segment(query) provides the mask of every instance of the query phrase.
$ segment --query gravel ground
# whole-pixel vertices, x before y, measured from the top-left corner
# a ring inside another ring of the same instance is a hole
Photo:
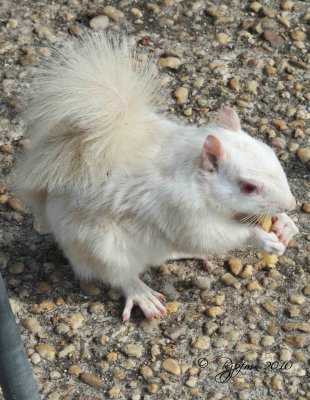
[[[310,114],[309,57],[307,36],[310,14],[306,1],[204,1],[166,0],[149,2],[128,0],[116,1],[32,1],[1,0],[0,71],[1,82],[0,123],[0,269],[6,281],[10,298],[43,399],[99,400],[108,398],[127,399],[284,399],[309,399],[310,286],[309,205]],[[266,265],[251,248],[205,261],[189,260],[170,262],[145,274],[144,280],[166,295],[168,315],[161,320],[146,321],[139,310],[134,311],[131,321],[125,324],[121,322],[123,302],[118,293],[101,286],[80,284],[75,280],[69,265],[50,235],[41,236],[33,229],[33,217],[14,196],[7,186],[7,177],[15,158],[26,144],[25,124],[19,113],[24,104],[24,93],[30,85],[40,60],[50,54],[49,45],[58,39],[90,29],[121,29],[125,29],[158,58],[160,69],[167,85],[167,113],[187,124],[203,125],[215,116],[216,111],[222,103],[236,106],[246,130],[274,147],[288,175],[292,190],[298,200],[297,210],[291,215],[301,231],[276,265]],[[223,374],[230,364],[229,358],[237,369]]]

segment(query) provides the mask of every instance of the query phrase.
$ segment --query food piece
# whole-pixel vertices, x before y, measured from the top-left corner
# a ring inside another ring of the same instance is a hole
[[[264,231],[269,232],[271,231],[272,225],[272,217],[270,216],[263,216],[258,219],[258,222],[261,226]],[[277,255],[273,254],[269,254],[265,252],[262,252],[263,260],[264,260],[266,264],[270,264],[274,265],[278,262],[278,258]]]

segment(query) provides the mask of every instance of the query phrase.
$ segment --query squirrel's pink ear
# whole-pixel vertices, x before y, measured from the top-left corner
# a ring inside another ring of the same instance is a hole
[[[241,126],[239,117],[237,113],[231,108],[224,106],[219,111],[218,116],[218,120],[217,125],[220,127],[237,132],[241,130]]]
[[[224,155],[224,149],[219,139],[212,135],[208,135],[202,149],[202,162],[203,168],[209,171],[209,172],[213,172],[218,169],[219,162],[223,159]]]

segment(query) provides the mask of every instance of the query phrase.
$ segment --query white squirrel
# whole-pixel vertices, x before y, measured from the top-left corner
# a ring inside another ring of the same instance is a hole
[[[199,128],[182,126],[170,121],[160,112],[161,86],[154,60],[142,52],[127,38],[120,35],[113,38],[102,32],[68,40],[55,52],[43,69],[26,113],[29,122],[30,146],[15,171],[15,185],[20,196],[33,210],[37,217],[53,234],[79,278],[99,280],[121,290],[126,299],[122,320],[128,320],[133,306],[138,304],[147,318],[159,317],[166,312],[161,302],[164,298],[141,281],[139,275],[150,265],[158,266],[167,260],[187,256],[201,256],[222,254],[249,244],[268,252],[283,254],[289,241],[299,230],[285,212],[295,209],[296,203],[291,192],[284,172],[273,150],[265,144],[251,137],[241,129],[239,117],[233,109],[225,107],[219,111],[217,122]],[[261,214],[273,215],[272,233],[265,232],[255,223]]]

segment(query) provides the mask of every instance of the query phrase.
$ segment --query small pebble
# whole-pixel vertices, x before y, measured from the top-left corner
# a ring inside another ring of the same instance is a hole
[[[251,81],[247,81],[246,86],[248,91],[253,94],[256,95],[258,94],[257,90],[259,86],[259,83],[258,82],[254,80],[249,80]]]
[[[97,16],[91,19],[89,23],[90,27],[95,30],[105,29],[108,27],[109,23],[109,18],[105,15],[99,15],[101,16]]]
[[[163,58],[160,58],[158,61],[158,65],[162,67],[165,67],[173,69],[177,69],[182,65],[182,61],[178,58],[174,57],[167,57]]]
[[[149,379],[153,377],[153,372],[151,368],[147,366],[143,366],[142,368],[141,366],[140,372],[141,376],[145,379]]]
[[[224,303],[225,299],[225,297],[226,297],[224,293],[220,293],[222,294],[216,294],[212,299],[212,303],[216,305],[216,306],[220,306]]]
[[[229,259],[228,263],[231,271],[235,275],[239,275],[242,270],[243,267],[242,262],[239,258],[231,258],[233,259]]]
[[[31,312],[38,314],[43,313],[47,311],[51,311],[55,306],[55,304],[49,300],[45,300],[47,301],[44,301],[39,304],[34,305],[31,309]]]
[[[22,262],[18,262],[14,264],[9,268],[9,272],[15,275],[18,275],[23,273],[25,268],[24,264]]]
[[[257,13],[257,12],[261,10],[263,6],[262,5],[262,4],[256,1],[252,2],[251,3],[249,6],[249,9],[252,11]]]
[[[302,207],[302,210],[307,213],[310,213],[310,203],[304,203]]]
[[[50,295],[52,293],[52,289],[51,285],[47,282],[38,282],[35,286],[35,291],[37,294],[44,295]]]
[[[283,379],[281,375],[280,374],[276,374],[272,377],[271,382],[271,387],[276,390],[283,390]]]
[[[101,294],[102,292],[101,288],[96,285],[92,283],[81,282],[80,285],[81,290],[87,295],[90,296],[97,296]]]
[[[290,361],[292,356],[292,352],[288,349],[281,349],[279,357],[280,359],[280,361]]]
[[[141,358],[144,350],[141,344],[129,344],[122,349],[122,350],[126,355],[130,357]]]
[[[272,336],[267,335],[263,337],[261,341],[262,346],[270,346],[274,344],[275,342],[275,340],[273,336]]]
[[[278,129],[278,130],[283,131],[287,130],[288,128],[285,121],[284,120],[276,119],[271,121],[271,124]]]
[[[121,390],[119,386],[113,386],[113,387],[109,389],[108,394],[109,398],[116,398],[120,396]]]
[[[280,6],[281,10],[286,11],[291,11],[293,8],[295,3],[290,0],[285,0],[280,3]]]
[[[14,29],[18,26],[18,20],[11,18],[10,18],[7,23],[6,26],[7,28]]]
[[[116,21],[122,18],[124,18],[124,13],[121,11],[112,6],[107,6],[103,8],[102,13],[114,21]]]
[[[174,375],[180,375],[181,373],[181,369],[179,365],[175,360],[171,358],[166,358],[162,363],[162,367],[165,371],[170,373]]]
[[[287,331],[298,330],[306,333],[310,333],[310,323],[304,322],[289,322],[291,323],[286,323],[283,327],[284,330]]]
[[[81,381],[93,387],[97,388],[101,388],[103,387],[103,383],[101,379],[96,376],[92,374],[87,372],[82,372],[79,377]]]
[[[204,290],[205,289],[210,289],[211,285],[211,281],[210,278],[206,277],[198,277],[193,280],[193,284],[197,287]]]
[[[183,111],[184,116],[187,116],[188,117],[192,115],[192,108],[188,108]]]
[[[273,67],[268,66],[268,67],[265,68],[265,72],[267,76],[272,76],[277,74],[277,69]]]
[[[298,31],[295,31],[291,32],[291,38],[295,41],[304,41],[306,38],[306,33],[302,31],[296,30]]]
[[[221,276],[221,280],[228,286],[232,286],[236,288],[237,289],[239,289],[241,286],[240,282],[231,274],[229,273],[225,273],[225,274]]]
[[[106,359],[111,362],[113,362],[117,361],[118,357],[118,353],[114,352],[111,352],[106,355]]]
[[[186,383],[186,386],[191,387],[191,388],[196,387],[198,380],[198,378],[194,376],[192,376],[186,381],[185,385]]]
[[[217,8],[213,7],[208,7],[206,10],[206,14],[216,19],[221,17],[222,15],[221,13]]]
[[[300,309],[295,306],[289,306],[287,309],[287,311],[290,317],[292,318],[296,317],[300,315]]]
[[[23,321],[23,326],[27,329],[34,334],[38,334],[38,333],[42,332],[42,327],[37,319],[38,318],[30,318]]]
[[[229,87],[233,90],[237,92],[239,92],[240,88],[240,83],[238,79],[233,78],[229,80]]]
[[[59,350],[58,357],[61,358],[66,358],[67,356],[71,356],[73,354],[77,352],[77,351],[76,347],[72,344],[68,344],[70,345],[66,345],[60,352]]]
[[[202,87],[203,87],[204,83],[204,79],[203,78],[199,78],[193,82],[193,86],[194,88],[198,88],[198,89]]]
[[[40,355],[39,354],[35,352],[35,354],[34,352],[31,356],[31,360],[32,364],[36,365],[40,363],[41,359]]]
[[[294,351],[293,356],[296,360],[304,363],[308,361],[308,359],[304,353],[302,351],[298,350],[296,351]]]
[[[198,336],[197,338],[193,339],[192,340],[191,346],[196,349],[202,350],[206,350],[209,349],[210,345],[210,338],[207,336]]]
[[[130,12],[134,17],[141,18],[143,15],[141,11],[142,10],[140,10],[137,8],[131,8]]]
[[[263,34],[265,40],[268,41],[271,46],[272,47],[278,49],[279,49],[284,46],[285,42],[285,39],[281,36],[275,32],[270,30],[266,30]]]
[[[70,366],[68,370],[68,374],[73,376],[80,377],[78,376],[82,373],[82,369],[77,365],[74,365]]]
[[[286,17],[282,15],[279,15],[278,14],[277,19],[281,25],[282,25],[288,28],[291,26],[290,22]]]
[[[305,301],[305,297],[301,295],[292,295],[289,297],[289,301],[295,304],[303,304]]]
[[[35,349],[43,359],[50,361],[54,360],[56,354],[56,350],[54,346],[50,344],[44,343],[35,346]]]
[[[293,336],[287,336],[284,338],[284,342],[292,346],[299,348],[301,348],[305,346],[305,342],[303,337],[301,336],[295,335],[291,335]]]
[[[246,101],[239,99],[238,98],[237,102],[236,102],[239,108],[244,109],[244,108],[246,109],[253,108],[253,104],[247,101]]]
[[[67,323],[70,325],[73,330],[75,330],[79,328],[83,325],[84,321],[84,317],[79,313],[77,313],[72,315],[66,319]]]
[[[215,318],[224,314],[225,310],[219,306],[213,306],[215,307],[211,307],[207,308],[206,312],[207,316]]]
[[[107,335],[101,334],[100,336],[99,334],[98,340],[100,344],[105,345],[107,342],[108,344],[109,338]]]
[[[99,302],[95,302],[90,305],[88,310],[89,310],[90,313],[93,314],[97,315],[105,313],[104,312],[104,308],[105,310],[104,304]]]
[[[303,291],[304,295],[309,296],[310,296],[310,284],[306,285],[303,289]]]
[[[59,379],[61,378],[61,374],[57,371],[51,371],[50,374],[49,373],[51,379]]]
[[[278,149],[283,150],[286,148],[286,140],[283,138],[280,137],[276,137],[272,139],[270,143],[271,143],[272,146]]]
[[[310,147],[306,147],[304,148],[300,148],[297,152],[299,158],[302,163],[305,164],[310,161]]]
[[[153,394],[158,392],[159,388],[157,384],[149,384],[147,387],[148,392]]]
[[[220,44],[226,44],[230,42],[231,40],[230,36],[225,33],[222,32],[217,35],[217,39]]]
[[[250,350],[250,351],[254,350],[258,350],[260,347],[256,345],[254,345],[250,343],[237,343],[235,347],[235,350],[239,352],[246,352]]]
[[[250,291],[258,291],[262,290],[262,288],[260,284],[256,281],[254,281],[250,282],[247,286],[247,290]]]
[[[174,96],[176,99],[177,104],[182,104],[186,103],[188,99],[189,91],[187,88],[183,87],[178,87],[174,92]]]
[[[278,13],[278,11],[277,10],[270,7],[263,7],[263,13],[266,17],[271,18],[271,19],[276,17]]]
[[[276,304],[272,302],[266,302],[262,304],[263,308],[271,315],[275,315],[276,309]]]
[[[176,301],[174,301],[166,303],[166,308],[167,314],[172,314],[177,312],[179,308],[180,304],[180,303]]]
[[[247,278],[251,277],[253,273],[253,266],[249,264],[248,265],[247,264],[241,274],[241,277],[246,279]]]

